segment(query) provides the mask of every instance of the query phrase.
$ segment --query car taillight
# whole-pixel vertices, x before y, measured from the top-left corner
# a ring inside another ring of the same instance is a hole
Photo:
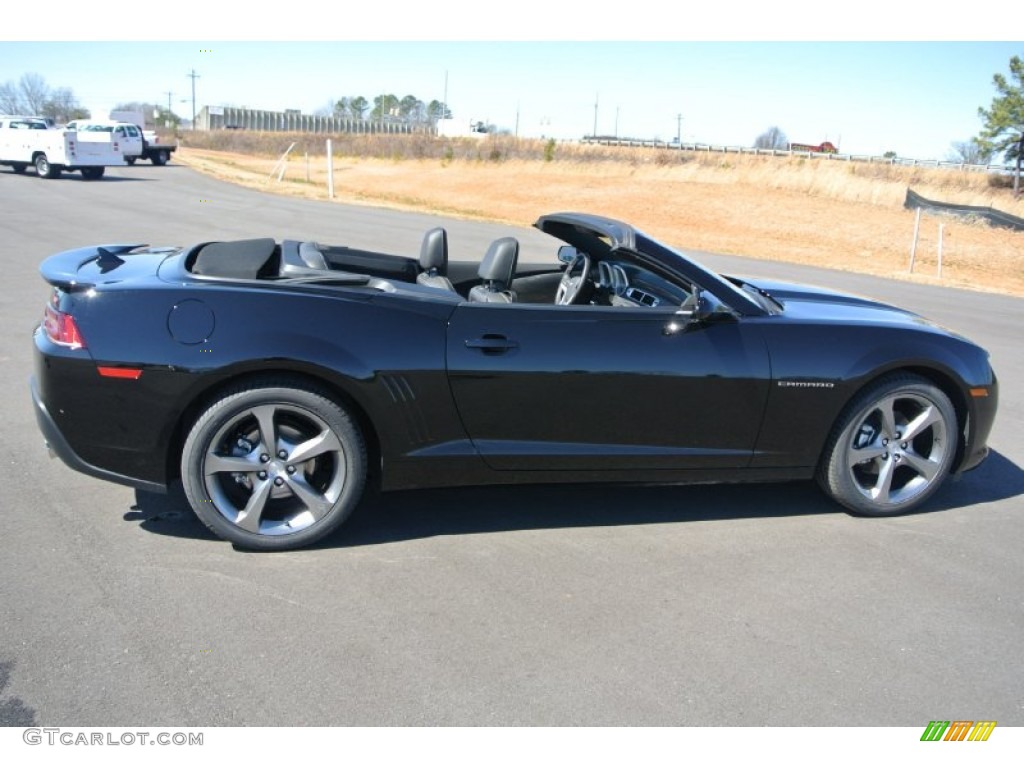
[[[74,349],[85,348],[85,342],[73,318],[70,314],[61,311],[48,303],[45,309],[44,314],[43,327],[48,338],[54,343],[70,347]]]

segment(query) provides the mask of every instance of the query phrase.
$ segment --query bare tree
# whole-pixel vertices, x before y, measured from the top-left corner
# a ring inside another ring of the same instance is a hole
[[[90,112],[79,105],[70,88],[57,88],[52,91],[49,97],[44,101],[43,106],[39,113],[43,116],[52,118],[57,123],[66,123],[71,121],[90,117]]]
[[[0,113],[11,115],[16,115],[22,113],[20,93],[17,86],[13,82],[9,81],[0,86]]]
[[[9,81],[0,86],[0,113],[42,116],[52,118],[57,122],[64,122],[89,116],[89,112],[81,107],[75,98],[72,90],[68,88],[51,89],[40,75],[33,73],[27,73],[21,77],[17,84]]]
[[[35,73],[27,73],[21,77],[19,84],[22,101],[26,112],[36,115],[41,114],[50,94],[50,90],[43,77]]]
[[[954,142],[951,145],[951,151],[948,157],[952,161],[972,165],[987,165],[991,160],[993,154],[992,150],[981,146],[976,138],[971,140]]]
[[[757,137],[754,143],[754,148],[765,149],[787,149],[789,145],[788,137],[778,126],[772,126]]]

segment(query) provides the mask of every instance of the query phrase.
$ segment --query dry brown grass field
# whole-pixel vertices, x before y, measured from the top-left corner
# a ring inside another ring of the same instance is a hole
[[[440,140],[418,137],[386,137],[386,143],[373,145],[373,137],[338,143],[333,161],[336,202],[392,207],[529,226],[542,212],[580,210],[620,218],[678,247],[834,268],[877,275],[887,279],[911,280],[1024,296],[1024,234],[974,221],[925,214],[922,218],[914,275],[908,272],[915,215],[902,206],[908,187],[928,199],[995,208],[1024,218],[1024,201],[1015,201],[1004,183],[977,172],[815,159],[543,144],[500,137],[483,142]],[[222,150],[199,147],[193,138],[174,157],[204,174],[276,194],[328,199],[323,137],[303,140],[290,155],[281,182],[270,176],[279,156],[296,137],[263,133]],[[944,225],[942,279],[935,276],[939,226]]]

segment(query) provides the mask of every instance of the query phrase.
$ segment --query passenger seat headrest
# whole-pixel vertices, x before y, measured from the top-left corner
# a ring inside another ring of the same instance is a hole
[[[478,276],[483,280],[499,283],[504,287],[511,283],[518,257],[519,243],[515,238],[505,237],[494,241],[488,249],[482,261],[478,271]]]
[[[435,270],[442,275],[446,274],[448,259],[448,247],[446,230],[442,228],[434,228],[427,232],[422,243],[419,260],[420,267],[425,271]]]

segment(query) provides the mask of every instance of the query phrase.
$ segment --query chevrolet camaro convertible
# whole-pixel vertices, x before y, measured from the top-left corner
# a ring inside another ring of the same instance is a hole
[[[370,483],[382,490],[462,485],[565,482],[674,483],[816,479],[827,494],[857,515],[893,515],[916,508],[948,478],[982,462],[998,404],[997,382],[984,349],[913,314],[870,300],[819,289],[721,276],[622,222],[588,214],[561,213],[541,217],[534,226],[553,237],[549,264],[519,264],[519,243],[511,236],[496,240],[477,263],[449,262],[446,231],[427,231],[418,258],[291,240],[255,239],[158,248],[128,244],[95,246],[55,254],[40,265],[52,289],[35,341],[35,371],[30,385],[37,419],[50,450],[76,471],[147,490],[163,490],[179,479],[196,514],[217,535],[245,548],[273,550],[309,545],[343,524]]]

